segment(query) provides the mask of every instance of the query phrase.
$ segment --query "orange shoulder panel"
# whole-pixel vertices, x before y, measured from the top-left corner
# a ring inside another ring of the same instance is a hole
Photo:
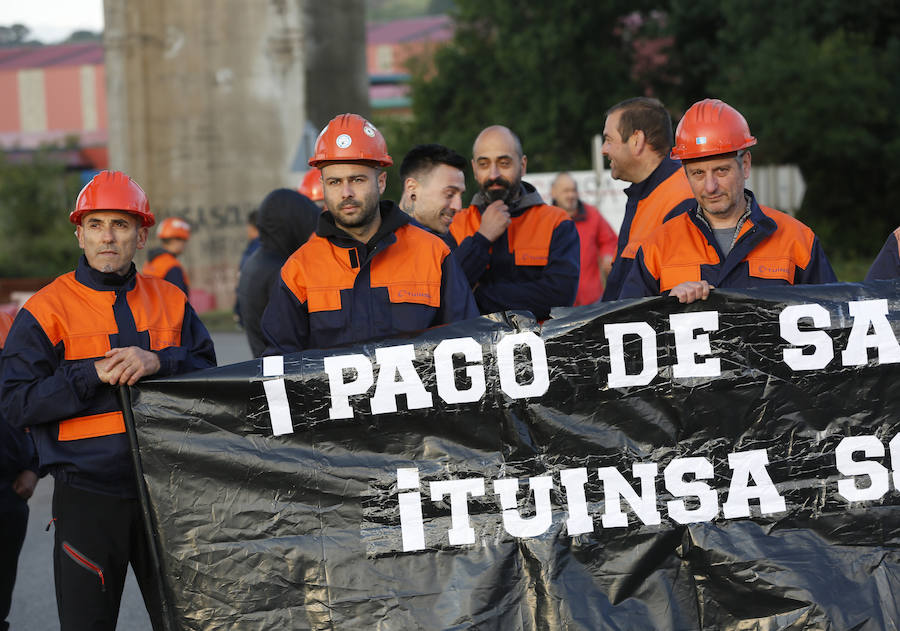
[[[187,298],[181,290],[170,283],[151,277],[143,277],[139,275],[136,279],[136,287],[127,294],[127,300],[134,317],[137,330],[149,332],[151,350],[159,350],[172,346],[179,346],[181,342],[180,337]]]
[[[0,311],[0,350],[4,347],[13,319],[8,313]]]
[[[341,310],[341,290],[353,288],[360,267],[351,267],[350,250],[332,245],[328,240],[313,233],[311,238],[288,258],[281,271],[281,278],[285,284],[301,303],[305,303],[309,312]]]
[[[693,194],[683,168],[679,168],[655,188],[653,192],[646,198],[638,202],[636,212],[629,231],[629,241],[622,253],[624,258],[634,258],[643,241],[657,228],[662,225],[665,216],[684,200],[694,198]]]
[[[645,267],[660,282],[660,291],[667,291],[684,281],[700,281],[701,265],[718,263],[719,259],[714,247],[707,242],[702,233],[693,226],[687,213],[683,213],[664,224],[649,235],[642,244]]]
[[[450,252],[448,246],[439,238],[423,229],[410,224],[406,224],[394,232],[398,240],[373,260],[370,279],[372,287],[385,287],[388,291],[391,303],[412,303],[421,304],[437,308],[441,302],[440,290],[441,286],[443,261]]]
[[[170,269],[175,265],[176,261],[174,256],[166,252],[164,252],[155,257],[151,260],[146,261],[140,272],[145,275],[159,278],[163,278]]]
[[[531,208],[521,215],[512,218],[507,230],[507,234],[510,251],[514,256],[515,264],[521,266],[542,266],[547,264],[553,231],[564,221],[571,220],[564,210],[554,206],[546,205],[541,205]]]
[[[747,256],[750,275],[755,277],[781,279],[793,284],[796,266],[805,270],[810,263],[815,235],[809,227],[787,214],[771,208],[760,206],[762,212],[776,222],[777,228],[775,232],[756,246]]]
[[[117,332],[112,306],[115,300],[115,292],[95,291],[75,281],[75,272],[70,272],[59,277],[31,297],[23,307],[35,318],[54,347],[63,341],[66,361],[100,357],[110,349],[109,336]]]
[[[472,205],[456,214],[450,227],[450,232],[457,244],[461,244],[463,240],[477,232],[480,227],[481,219],[481,215],[476,206]]]

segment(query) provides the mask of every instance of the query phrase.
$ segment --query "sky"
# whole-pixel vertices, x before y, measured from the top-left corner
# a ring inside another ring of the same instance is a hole
[[[0,25],[9,26],[18,22],[30,28],[30,37],[46,43],[55,43],[64,39],[74,31],[81,30],[100,31],[103,27],[103,0],[0,0]]]

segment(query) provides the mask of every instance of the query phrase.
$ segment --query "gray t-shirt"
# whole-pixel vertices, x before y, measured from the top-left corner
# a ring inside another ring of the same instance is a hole
[[[729,227],[731,228],[715,229],[712,230],[714,236],[721,250],[726,257],[732,248],[733,244],[736,227]]]

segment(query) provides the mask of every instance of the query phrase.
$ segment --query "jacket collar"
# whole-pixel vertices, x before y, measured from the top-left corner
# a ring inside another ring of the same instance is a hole
[[[629,198],[640,200],[645,198],[651,194],[656,188],[660,184],[667,179],[676,171],[682,167],[681,161],[671,159],[667,154],[653,172],[643,182],[635,183],[623,190]]]
[[[515,217],[525,213],[531,207],[542,205],[544,202],[534,186],[526,182],[522,181],[520,184],[520,197],[509,207],[510,216]],[[485,195],[480,191],[472,197],[471,204],[477,207],[479,212],[483,212],[486,207],[489,203]]]
[[[369,240],[368,244],[363,244],[352,236],[336,225],[334,217],[330,211],[325,211],[319,216],[316,234],[331,241],[336,245],[349,248],[361,245],[374,245],[403,226],[410,222],[409,216],[405,213],[392,201],[382,199],[379,203],[379,210],[381,217],[381,224],[375,235]]]
[[[130,265],[129,271],[123,276],[116,273],[105,273],[92,268],[88,263],[86,258],[83,254],[79,260],[78,265],[75,271],[75,277],[78,282],[92,289],[99,291],[119,291],[124,290],[129,291],[135,287],[136,268],[133,262]]]

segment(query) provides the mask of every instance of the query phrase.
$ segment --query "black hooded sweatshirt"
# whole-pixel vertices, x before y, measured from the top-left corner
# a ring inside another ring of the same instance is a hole
[[[237,291],[240,310],[246,333],[254,357],[260,357],[267,346],[259,322],[268,303],[271,290],[279,275],[280,269],[289,256],[308,240],[315,230],[321,210],[316,204],[296,191],[289,189],[276,189],[267,195],[259,208],[258,223],[260,246],[247,260],[242,269]]]

